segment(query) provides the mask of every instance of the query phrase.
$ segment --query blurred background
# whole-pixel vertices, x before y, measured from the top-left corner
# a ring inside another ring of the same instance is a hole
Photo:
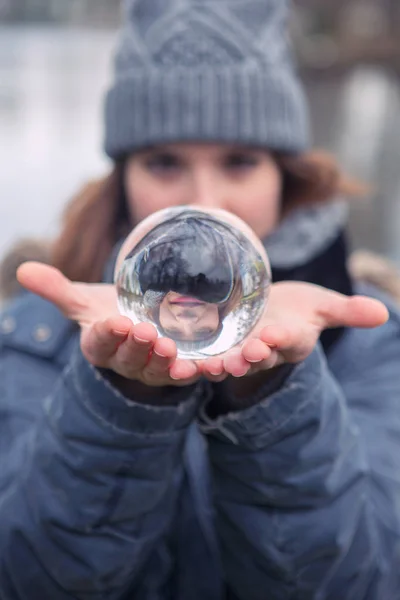
[[[0,257],[14,240],[27,236],[49,238],[57,232],[60,214],[65,203],[82,184],[106,172],[108,163],[102,152],[102,96],[108,81],[116,32],[120,16],[120,0],[0,0]],[[293,36],[301,71],[311,103],[315,144],[327,148],[337,156],[348,172],[371,184],[371,192],[365,200],[352,203],[350,224],[354,247],[365,247],[381,252],[400,264],[400,0],[297,0],[292,24]]]

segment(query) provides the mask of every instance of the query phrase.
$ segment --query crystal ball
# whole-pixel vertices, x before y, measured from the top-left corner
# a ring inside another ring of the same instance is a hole
[[[252,331],[265,309],[271,282],[271,272],[269,262],[263,246],[251,229],[239,218],[225,211],[213,209],[207,210],[180,206],[159,211],[142,221],[125,240],[116,262],[115,277],[118,307],[121,314],[130,318],[134,324],[149,322],[155,326],[160,337],[167,337],[175,340],[179,358],[200,360],[223,353],[241,343]]]

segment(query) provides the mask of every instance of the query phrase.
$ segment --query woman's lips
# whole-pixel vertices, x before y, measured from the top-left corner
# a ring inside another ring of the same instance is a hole
[[[196,298],[188,296],[179,296],[174,299],[174,300],[170,301],[170,304],[182,305],[187,306],[196,306],[203,305],[204,303]]]

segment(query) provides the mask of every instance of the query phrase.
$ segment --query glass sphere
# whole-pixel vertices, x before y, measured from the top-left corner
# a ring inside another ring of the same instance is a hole
[[[268,259],[262,245],[250,228],[238,218],[222,210],[200,210],[194,207],[177,207],[163,210],[153,214],[138,225],[124,243],[117,260],[115,275],[119,311],[134,323],[149,322],[155,326],[160,337],[168,337],[175,341],[179,357],[199,360],[225,352],[243,341],[253,328],[264,311],[271,281],[271,273]]]

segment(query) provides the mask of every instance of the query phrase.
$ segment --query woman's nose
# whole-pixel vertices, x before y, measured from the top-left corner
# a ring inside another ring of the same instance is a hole
[[[223,191],[220,184],[212,174],[206,173],[200,173],[192,175],[192,179],[190,195],[190,203],[198,206],[201,208],[224,208]]]
[[[177,315],[177,317],[183,320],[190,321],[194,321],[196,318],[196,313],[192,311],[183,311]]]
[[[180,332],[183,337],[188,339],[192,339],[193,333],[193,324],[190,320],[186,322],[181,322],[180,325]]]

